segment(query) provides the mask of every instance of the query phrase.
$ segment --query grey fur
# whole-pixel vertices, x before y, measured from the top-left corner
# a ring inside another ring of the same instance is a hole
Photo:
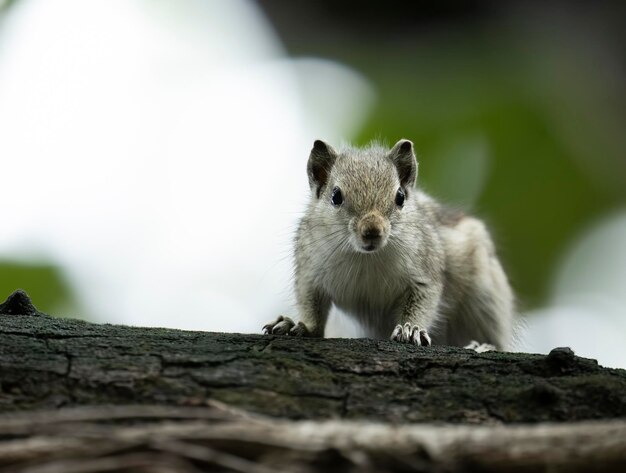
[[[308,166],[311,199],[307,210],[299,225],[295,242],[295,287],[300,321],[297,325],[287,317],[280,317],[263,328],[268,333],[281,333],[299,336],[323,336],[331,303],[359,321],[368,335],[374,338],[390,338],[403,342],[422,344],[445,344],[464,346],[474,341],[504,349],[509,348],[514,307],[512,291],[496,255],[493,243],[483,223],[475,218],[451,211],[414,187],[417,168],[412,142],[401,140],[390,150],[376,143],[361,149],[348,147],[338,151],[317,140],[310,156]],[[331,204],[331,196],[335,188],[340,188],[344,201],[340,206]],[[403,206],[395,205],[398,188],[403,188],[405,198]]]

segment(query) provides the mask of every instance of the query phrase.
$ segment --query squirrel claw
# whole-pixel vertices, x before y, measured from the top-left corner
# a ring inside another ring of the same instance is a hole
[[[419,326],[406,323],[403,325],[397,325],[392,332],[390,339],[393,341],[397,341],[403,343],[409,343],[420,346],[431,346],[431,339],[426,330],[427,329],[420,329]]]
[[[298,322],[290,331],[289,335],[296,336],[301,336],[305,337],[310,336],[310,332],[306,325],[302,322]]]
[[[264,334],[272,334],[273,332],[274,327],[278,324],[283,321],[284,317],[282,316],[278,316],[277,318],[263,326],[262,330]]]
[[[263,327],[263,332],[266,334],[281,335],[285,335],[289,334],[290,330],[296,325],[291,318],[280,315],[274,320],[270,322]]]
[[[295,323],[291,318],[284,316],[279,316],[274,320],[265,325],[262,330],[264,334],[273,335],[307,336],[309,336],[309,331],[305,324],[301,322]]]

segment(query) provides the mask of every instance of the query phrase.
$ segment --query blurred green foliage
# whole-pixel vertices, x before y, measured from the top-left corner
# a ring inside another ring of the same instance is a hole
[[[70,288],[66,283],[59,269],[53,265],[41,264],[28,264],[6,261],[0,261],[0,303],[16,289],[22,289],[27,292],[39,310],[52,315],[74,316],[80,318],[80,311],[76,311],[77,305],[76,300]]]

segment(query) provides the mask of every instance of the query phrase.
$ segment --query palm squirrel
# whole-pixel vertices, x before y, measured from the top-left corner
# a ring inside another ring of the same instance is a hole
[[[295,290],[300,321],[296,324],[291,318],[282,316],[264,326],[264,333],[323,337],[331,303],[360,322],[368,336],[378,339],[387,338],[401,342],[422,345],[439,344],[464,346],[482,351],[489,349],[508,349],[511,337],[514,307],[513,294],[486,227],[480,220],[446,208],[415,187],[418,167],[412,142],[402,138],[390,150],[376,143],[362,149],[347,147],[338,151],[323,141],[315,141],[307,165],[312,200],[299,224],[295,240]]]

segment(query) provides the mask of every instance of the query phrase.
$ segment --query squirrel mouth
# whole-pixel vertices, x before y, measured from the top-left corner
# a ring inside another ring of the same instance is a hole
[[[361,247],[367,252],[371,252],[377,249],[377,246],[373,244],[369,244]]]

